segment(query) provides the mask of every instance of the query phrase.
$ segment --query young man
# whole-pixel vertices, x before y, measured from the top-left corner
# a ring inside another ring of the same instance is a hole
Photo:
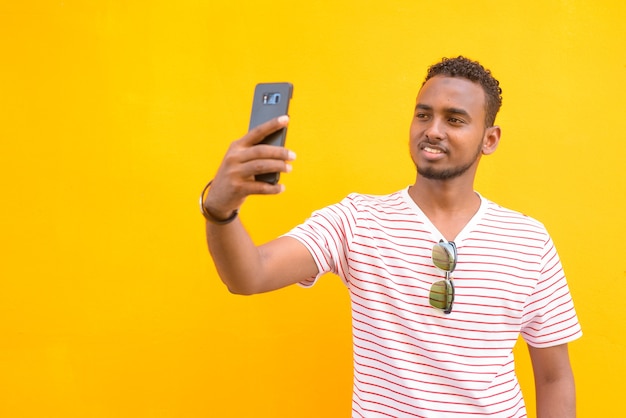
[[[313,213],[307,221],[284,236],[256,248],[236,215],[248,194],[279,194],[283,187],[254,181],[254,174],[289,170],[294,154],[285,148],[257,145],[266,135],[287,125],[288,117],[280,117],[254,129],[231,145],[207,193],[202,195],[208,245],[220,276],[232,293],[251,294],[269,291],[296,283],[311,285],[324,273],[333,272],[343,279],[351,295],[354,353],[353,417],[468,417],[472,416],[525,417],[526,410],[514,369],[513,348],[520,332],[528,345],[535,375],[538,417],[575,417],[575,387],[566,344],[582,335],[560,262],[552,240],[540,222],[486,200],[474,190],[475,175],[481,156],[495,152],[502,130],[493,124],[501,103],[500,85],[480,63],[461,57],[441,61],[431,67],[417,97],[410,133],[410,153],[418,171],[412,186],[385,196],[352,194],[339,203]]]

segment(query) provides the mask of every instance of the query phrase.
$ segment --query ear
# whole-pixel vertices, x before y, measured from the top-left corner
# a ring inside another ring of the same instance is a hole
[[[499,126],[493,126],[486,129],[485,134],[483,141],[482,154],[487,155],[492,154],[496,150],[500,140],[501,131]]]

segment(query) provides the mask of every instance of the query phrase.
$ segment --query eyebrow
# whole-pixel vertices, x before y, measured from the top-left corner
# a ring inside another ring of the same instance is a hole
[[[472,118],[466,110],[459,108],[449,107],[444,109],[444,112],[450,114],[462,115],[468,118]],[[415,108],[415,110],[422,110],[431,111],[433,110],[432,106],[424,104],[418,103]]]

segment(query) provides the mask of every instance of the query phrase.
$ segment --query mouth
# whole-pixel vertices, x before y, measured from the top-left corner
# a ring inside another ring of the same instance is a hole
[[[430,153],[437,154],[444,153],[444,151],[438,148],[434,148],[429,146],[426,146],[422,147],[423,150]]]
[[[419,147],[420,150],[428,154],[434,155],[438,155],[445,154],[448,152],[443,148],[429,143],[421,143]]]

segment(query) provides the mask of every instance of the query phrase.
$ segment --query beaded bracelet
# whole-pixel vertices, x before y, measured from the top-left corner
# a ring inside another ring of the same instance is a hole
[[[210,180],[207,184],[202,191],[199,202],[202,215],[203,215],[206,220],[214,224],[220,225],[224,225],[232,222],[238,215],[238,211],[236,208],[233,212],[229,217],[223,220],[219,220],[210,215],[204,206],[204,201],[206,193],[211,185],[213,180]]]

